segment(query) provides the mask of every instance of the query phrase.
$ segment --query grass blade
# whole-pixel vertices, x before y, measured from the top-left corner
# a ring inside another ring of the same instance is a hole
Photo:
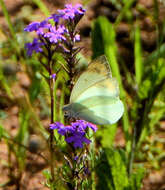
[[[135,28],[135,38],[134,49],[135,65],[135,74],[136,82],[138,85],[139,86],[141,82],[143,73],[143,67],[142,56],[141,47],[141,43],[140,28],[138,24],[137,24]]]
[[[124,2],[126,3],[125,4],[123,8],[122,8],[120,13],[115,22],[115,27],[118,26],[118,25],[121,21],[126,13],[128,12],[135,1],[136,0],[128,0]]]
[[[32,0],[40,9],[45,15],[45,16],[49,17],[47,16],[50,16],[50,13],[46,6],[42,1],[43,0]]]
[[[0,0],[0,3],[3,13],[8,24],[11,35],[15,42],[17,43],[16,36],[12,23],[10,19],[10,17],[8,13],[7,9],[3,0]]]

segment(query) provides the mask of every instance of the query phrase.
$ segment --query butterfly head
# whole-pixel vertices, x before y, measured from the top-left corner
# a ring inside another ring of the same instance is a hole
[[[66,104],[68,105],[64,105],[63,108],[64,117],[68,118],[72,118],[74,115],[72,111],[71,106],[70,104]]]

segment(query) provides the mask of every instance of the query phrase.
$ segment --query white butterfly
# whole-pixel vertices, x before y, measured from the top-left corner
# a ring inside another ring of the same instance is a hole
[[[119,98],[119,89],[118,84],[115,78],[112,78],[112,76],[109,64],[105,56],[104,55],[99,57],[90,63],[87,68],[80,76],[75,84],[71,93],[70,100],[70,104],[63,106],[63,110],[66,116],[73,118],[79,119],[83,119],[87,121],[92,123],[101,125],[108,124],[112,124],[118,121],[122,116],[124,111],[124,107],[122,102]]]

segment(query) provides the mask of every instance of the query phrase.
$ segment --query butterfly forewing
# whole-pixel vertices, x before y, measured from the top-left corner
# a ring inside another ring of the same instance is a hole
[[[118,97],[119,95],[119,90],[118,85],[116,79],[113,78],[109,79],[111,78],[107,78],[105,79],[104,79],[98,82],[86,89],[80,94],[79,95],[74,101],[75,103],[79,103],[81,101],[89,98],[95,96],[103,96],[111,98],[112,97]]]
[[[87,70],[89,71],[87,72],[94,72],[102,76],[105,76],[112,77],[112,75],[110,67],[107,59],[106,56],[103,55],[93,60],[89,65]]]
[[[107,78],[111,78],[112,76],[109,64],[105,56],[100,56],[100,57],[91,62],[88,67],[87,70],[82,73],[75,84],[72,91],[70,99],[70,102],[75,102],[78,97],[87,89],[94,85],[100,81],[101,81]]]

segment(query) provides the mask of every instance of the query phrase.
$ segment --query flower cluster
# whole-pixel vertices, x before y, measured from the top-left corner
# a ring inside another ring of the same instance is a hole
[[[83,148],[83,143],[89,144],[91,141],[87,138],[86,137],[87,128],[91,128],[95,133],[97,130],[97,126],[91,123],[87,122],[83,120],[77,120],[76,122],[72,122],[71,125],[67,126],[65,126],[61,123],[60,122],[56,122],[52,124],[50,124],[50,128],[53,129],[57,129],[59,134],[63,136],[65,136],[65,141],[68,143],[73,143],[73,146],[76,148]]]
[[[31,43],[26,44],[25,48],[27,49],[27,53],[30,57],[31,56],[33,52],[38,52],[36,53],[43,51],[43,47],[50,47],[50,45],[62,46],[61,45],[61,44],[65,46],[69,43],[67,42],[71,41],[75,42],[80,40],[80,35],[76,32],[74,30],[76,25],[84,14],[85,13],[85,9],[83,9],[81,4],[75,4],[77,5],[73,6],[70,4],[66,4],[64,9],[60,10],[58,10],[58,13],[52,15],[41,22],[33,22],[28,25],[24,30],[24,31],[29,32],[36,32],[38,38],[35,38],[33,42]],[[74,26],[72,27],[69,26]]]
[[[78,4],[73,7],[71,4],[66,4],[65,7],[66,8],[62,10],[58,10],[59,15],[65,20],[75,20],[75,22],[78,18],[78,20],[84,15],[85,11],[85,9],[83,9],[81,4]]]

